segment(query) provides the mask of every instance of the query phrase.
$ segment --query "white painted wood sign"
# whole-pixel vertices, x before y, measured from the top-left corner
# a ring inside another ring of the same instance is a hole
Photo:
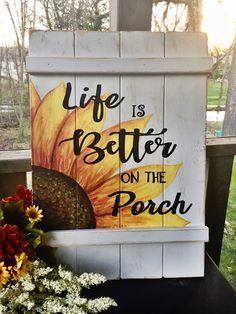
[[[46,32],[38,31],[31,34],[27,67],[30,74],[30,90],[32,141],[33,186],[34,202],[44,209],[44,228],[48,230],[44,240],[45,244],[52,247],[58,262],[64,262],[76,271],[94,271],[102,273],[111,279],[130,278],[190,277],[204,276],[204,244],[208,239],[208,231],[204,224],[205,182],[205,124],[206,102],[206,78],[211,68],[211,59],[207,57],[207,41],[204,33],[105,32]]]

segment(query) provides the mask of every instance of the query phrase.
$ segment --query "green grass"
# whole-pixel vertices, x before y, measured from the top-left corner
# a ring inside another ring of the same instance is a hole
[[[230,283],[236,291],[236,158],[235,156],[231,181],[230,192],[228,204],[225,229],[222,249],[221,253],[221,257],[220,268],[222,272]]]
[[[219,103],[218,98],[219,100],[220,90],[221,83],[219,82],[217,82],[211,79],[212,80],[208,80],[208,105],[207,103],[208,108],[218,106]],[[227,84],[225,81],[223,84],[223,96],[221,100],[220,106],[225,106],[226,100],[227,88]]]
[[[212,79],[208,79],[208,91],[207,104],[207,108],[210,109],[219,105],[224,108],[226,104],[227,88],[227,84],[228,83],[224,82],[223,87],[223,95],[220,104],[219,103],[219,97],[220,93],[221,83],[216,81]],[[221,133],[223,124],[222,121],[208,121],[207,124],[207,137],[213,137],[218,136],[217,134]]]

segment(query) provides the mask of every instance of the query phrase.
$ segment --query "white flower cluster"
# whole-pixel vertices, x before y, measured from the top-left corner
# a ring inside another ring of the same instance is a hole
[[[38,313],[43,314],[55,313],[66,314],[75,314],[98,313],[106,310],[111,306],[116,306],[115,301],[107,297],[102,297],[94,300],[90,300],[81,296],[82,289],[105,282],[105,277],[99,274],[89,273],[85,273],[79,276],[74,275],[71,271],[64,270],[62,266],[56,268],[47,267],[41,260],[37,260],[31,263],[30,269],[27,275],[23,277],[16,283],[11,282],[5,287],[0,288],[0,314],[17,314],[21,313],[34,314]]]

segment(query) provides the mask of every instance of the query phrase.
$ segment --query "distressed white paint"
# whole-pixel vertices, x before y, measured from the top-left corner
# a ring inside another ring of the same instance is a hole
[[[121,96],[125,98],[121,106],[121,121],[125,121],[140,118],[137,114],[139,105],[144,105],[145,115],[151,117],[144,131],[145,132],[152,127],[156,131],[162,132],[163,124],[163,102],[164,80],[163,75],[132,75],[130,74],[121,76]],[[162,277],[162,243],[150,245],[146,244],[132,245],[121,245],[121,274],[122,278],[152,278],[154,277],[158,278]],[[164,55],[164,33],[130,32],[121,32],[121,57],[123,61],[126,58],[133,58],[133,60],[149,60],[148,58],[158,57],[163,59]],[[132,158],[126,163],[121,165],[121,172],[147,165],[157,164],[162,165],[163,161],[160,154],[152,154],[145,157],[141,162],[137,163]],[[144,145],[147,140],[146,137],[140,140],[140,154],[144,154]],[[127,227],[127,219],[123,218],[121,210],[121,227]],[[120,190],[127,190],[125,183],[120,180]],[[145,189],[153,189],[153,184],[146,183]],[[162,202],[162,194],[153,201]],[[137,221],[142,219],[142,214],[135,217]],[[148,140],[154,140],[155,136],[149,136]],[[135,110],[135,118],[134,116],[133,105],[136,105]],[[155,222],[156,214],[151,218]],[[137,186],[140,182],[136,182],[133,186]],[[140,200],[136,194],[136,201]],[[129,226],[135,227],[134,223]],[[158,69],[158,67],[154,67],[151,69]],[[153,257],[150,259],[150,254]],[[132,220],[131,212],[130,216]]]
[[[43,57],[51,57],[60,56],[72,58],[74,57],[74,32],[60,32],[38,31],[32,33],[30,37],[29,54],[30,56]],[[63,74],[50,76],[43,74],[41,75],[30,75],[30,79],[33,83],[37,90],[41,99],[51,90],[55,88],[61,81],[71,82],[72,86],[72,93],[70,99],[69,105],[74,107],[75,103],[75,79],[74,75],[69,75]],[[71,270],[76,271],[77,268],[76,263],[76,247],[62,247],[53,249],[52,253],[58,264],[63,264],[70,268]],[[52,117],[55,112],[51,112]],[[34,163],[34,160],[31,161]]]
[[[97,32],[95,31],[91,32],[83,31],[75,32],[75,54],[76,58],[83,58],[84,61],[88,58],[98,59],[99,58],[105,59],[106,58],[111,58],[112,60],[119,56],[119,33],[115,32]],[[76,61],[77,63],[77,59],[73,59]]]
[[[155,104],[147,107],[147,113],[153,113],[155,118],[150,126],[161,125],[160,119],[168,129],[165,139],[178,143],[178,150],[166,162],[171,164],[181,162],[185,163],[183,169],[163,196],[171,199],[179,189],[186,203],[194,201],[194,209],[185,217],[192,222],[189,228],[132,229],[55,231],[46,234],[44,240],[47,245],[57,247],[55,255],[58,262],[69,263],[74,270],[87,271],[98,271],[106,274],[109,279],[119,278],[121,273],[122,278],[146,278],[202,276],[204,261],[204,242],[208,240],[208,231],[204,224],[204,189],[205,183],[204,170],[204,126],[199,122],[203,121],[205,113],[205,73],[210,71],[211,61],[207,56],[205,35],[200,34],[172,33],[165,34],[135,32],[131,33],[96,33],[80,32],[75,34],[66,32],[58,33],[37,32],[31,35],[30,56],[27,60],[28,71],[36,75],[31,76],[41,96],[53,87],[62,79],[69,80],[73,83],[77,94],[71,94],[71,104],[77,103],[85,83],[93,90],[100,82],[108,92],[121,92],[127,99],[123,106],[121,120],[129,119],[131,114],[128,104],[133,101]],[[119,120],[119,112],[113,111],[112,116],[107,119],[105,128],[113,125]],[[132,163],[122,167],[121,171],[130,168]],[[67,42],[75,39],[71,47]],[[165,103],[164,116],[161,104]],[[163,75],[166,75],[164,87]],[[156,162],[160,160],[156,155]],[[186,191],[191,187],[191,191]]]
[[[204,266],[205,262],[204,257],[205,253],[204,246],[203,242],[185,242],[181,243],[172,243],[164,244],[164,249],[163,272],[163,277],[169,278],[188,277],[200,277],[204,276]]]
[[[144,279],[147,278],[162,278],[162,245],[156,243],[154,244],[129,244],[121,246],[121,278],[125,279],[140,278]]]
[[[80,272],[86,271],[103,273],[107,278],[114,279],[119,279],[120,275],[120,246],[118,242],[116,245],[104,245],[98,244],[95,246],[85,246],[77,248],[77,267]],[[75,56],[82,58],[107,58],[105,57],[114,58],[119,57],[119,33],[84,32],[75,32]],[[93,75],[76,75],[76,103],[79,104],[81,94],[84,93],[83,88],[85,87],[89,87],[89,91],[87,93],[88,97],[96,94],[96,88],[98,84],[102,85],[102,95],[106,94],[117,93],[119,94],[119,77],[106,75],[106,72],[98,76],[92,71]],[[103,131],[115,125],[119,124],[119,107],[107,110]],[[107,166],[106,164],[99,168],[99,173],[106,173]],[[80,169],[84,164],[77,164],[77,178],[80,174]],[[86,168],[88,173],[93,172],[93,165],[90,165]],[[80,128],[80,116],[76,122],[76,129]],[[114,189],[119,189],[119,180],[113,186]],[[102,190],[96,189],[98,194],[102,193]],[[114,156],[117,160],[119,165],[118,156]],[[107,176],[104,181],[110,179]],[[94,177],[98,174],[94,173]],[[119,217],[117,219],[119,222]]]
[[[133,244],[158,243],[187,242],[208,242],[208,228],[204,226],[200,227],[171,228],[157,228],[139,229],[135,228],[121,229],[109,229],[77,230],[67,230],[53,231],[45,233],[43,239],[43,244],[52,247],[57,247],[72,246],[101,245]]]
[[[31,57],[68,57],[70,58],[74,56],[74,32],[52,31],[33,31],[30,36],[29,55]]]
[[[113,279],[120,279],[120,245],[105,245],[97,244],[94,246],[78,246],[77,249],[76,269],[77,273],[90,272],[95,272],[103,274],[106,278]]]
[[[30,36],[29,54],[30,58],[43,58],[47,57],[51,58],[60,57],[67,57],[73,60],[74,56],[74,32],[46,31],[33,31]],[[31,74],[30,79],[33,83],[38,92],[40,97],[43,98],[47,93],[58,85],[62,80],[66,82],[71,81],[72,85],[74,84],[74,75],[66,73],[62,73],[55,75],[51,75],[50,77],[46,74],[42,72],[36,75],[30,73],[27,68],[27,71]],[[74,87],[70,99],[70,104],[72,107],[75,103],[75,98]]]
[[[165,164],[182,163],[182,166],[174,182],[164,192],[165,199],[173,200],[177,192],[181,192],[181,199],[185,201],[185,209],[192,203],[192,207],[183,217],[190,221],[190,225],[204,225],[205,187],[205,133],[206,91],[206,76],[202,75],[181,75],[175,76],[167,74],[165,82],[165,106],[164,125],[168,131],[165,135],[165,141],[170,141],[178,145],[174,154],[165,160]],[[175,243],[167,245],[164,243],[163,254],[164,277],[172,277],[174,273],[180,277],[184,276],[189,277],[192,268],[192,275],[197,274],[202,275],[204,248],[203,242],[193,246],[183,244],[179,246]],[[177,33],[167,33],[165,42],[166,46],[165,53],[166,57],[203,57],[207,56],[205,41],[202,34],[195,34],[193,36]],[[187,258],[187,267],[182,261],[183,257]]]
[[[44,73],[53,74],[59,73],[101,74],[109,73],[110,74],[140,74],[144,73],[149,74],[159,74],[170,73],[174,74],[181,73],[208,73],[212,65],[211,59],[207,57],[201,58],[134,58],[83,58],[37,57],[27,57],[27,72],[34,74],[40,74]]]
[[[51,252],[53,256],[53,257],[58,265],[60,264],[63,265],[70,270],[74,272],[77,272],[77,258],[76,249],[75,247],[71,247],[66,246],[62,247],[57,247],[53,248]]]
[[[192,76],[194,75],[178,75],[180,76],[167,75],[165,85],[165,118],[164,125],[168,130],[165,135],[165,141],[170,141],[177,144],[176,150],[169,158],[165,159],[165,164],[171,164],[174,162],[182,162],[183,164],[178,175],[172,185],[165,192],[165,197],[169,198],[174,196],[178,190],[182,193],[182,198],[186,201],[186,205],[193,203],[192,207],[184,217],[195,225],[204,225],[205,187],[205,132],[206,110],[206,76],[202,75]],[[183,41],[187,48],[185,55],[182,46],[181,34],[177,33],[166,34],[166,46],[165,53],[168,58],[174,55],[178,57],[190,56],[192,48],[192,55],[196,57],[196,51],[201,55],[206,52],[204,49],[204,42],[201,41],[202,34],[194,34],[195,42],[189,41],[191,37],[188,34],[186,38],[182,33]],[[170,41],[176,43],[174,44],[169,44]],[[199,36],[197,41],[197,35]]]

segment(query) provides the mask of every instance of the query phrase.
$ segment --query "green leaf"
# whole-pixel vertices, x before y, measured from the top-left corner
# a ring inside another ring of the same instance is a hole
[[[3,221],[4,218],[3,211],[0,207],[0,222]]]
[[[12,225],[16,225],[20,228],[24,229],[24,228],[27,224],[27,217],[25,213],[24,205],[24,201],[22,200],[21,200],[17,202],[11,202],[5,203],[2,207],[4,219],[4,223],[10,224]]]

